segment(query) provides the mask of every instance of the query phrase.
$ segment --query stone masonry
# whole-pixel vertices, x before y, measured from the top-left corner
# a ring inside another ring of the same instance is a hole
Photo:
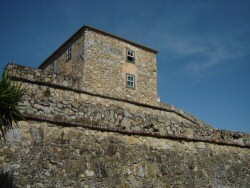
[[[70,78],[61,75],[44,72],[40,70],[11,64],[5,69],[16,81],[21,82],[26,91],[21,104],[25,106],[22,112],[26,118],[27,122],[20,122],[19,126],[7,134],[7,143],[1,143],[0,157],[0,165],[2,169],[13,171],[16,183],[21,187],[248,187],[250,179],[250,135],[238,132],[218,130],[204,123],[190,114],[169,105],[160,103],[156,106],[128,101],[108,95],[101,95],[77,89],[77,85]]]
[[[14,171],[14,176],[19,187],[26,188],[30,187],[39,188],[43,187],[50,188],[55,188],[66,187],[77,188],[81,187],[88,188],[155,188],[174,187],[181,188],[208,187],[215,188],[219,187],[248,188],[250,180],[249,162],[250,154],[249,149],[231,146],[225,146],[200,142],[190,142],[135,135],[130,135],[84,128],[80,126],[75,127],[71,126],[58,126],[57,124],[38,121],[20,122],[19,128],[8,134],[8,142],[0,146],[0,165],[2,169],[6,169]]]
[[[38,67],[47,72],[53,72],[74,78],[78,82],[81,89],[87,90],[90,92],[108,95],[110,92],[117,97],[149,104],[156,104],[158,99],[157,78],[157,68],[156,55],[157,51],[105,32],[88,26],[84,26],[67,41],[45,61]],[[130,88],[126,86],[126,74],[130,74],[135,76],[135,88]],[[135,57],[134,63],[127,61],[126,56],[127,49],[133,50]],[[67,49],[71,48],[72,58],[67,61]]]
[[[156,51],[132,42],[90,27],[84,26],[66,42],[37,69],[13,64],[7,65],[6,70],[13,80],[22,84],[25,93],[20,104],[24,106],[21,112],[25,117],[26,121],[22,121],[11,131],[7,135],[7,140],[0,143],[0,169],[12,171],[18,187],[30,188],[35,187],[69,187],[108,188],[115,187],[122,188],[143,187],[147,188],[176,187],[232,187],[247,188],[250,184],[250,134],[216,129],[188,113],[171,105],[162,103],[157,101],[157,78]],[[135,75],[136,81],[135,88],[127,88],[126,83],[126,74]],[[135,54],[135,63],[126,62],[126,51],[129,47]],[[67,50],[71,46],[71,58],[67,59]]]

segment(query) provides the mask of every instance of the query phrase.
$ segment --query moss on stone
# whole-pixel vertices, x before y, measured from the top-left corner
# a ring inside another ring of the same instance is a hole
[[[43,93],[43,96],[46,97],[50,97],[51,95],[50,89],[47,87]]]

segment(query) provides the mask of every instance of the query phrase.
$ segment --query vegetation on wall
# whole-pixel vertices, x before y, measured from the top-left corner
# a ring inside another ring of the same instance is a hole
[[[24,89],[20,86],[22,84],[14,83],[11,79],[7,74],[8,73],[3,73],[2,78],[0,82],[0,130],[0,140],[4,138],[5,138],[6,132],[11,129],[13,128],[13,124],[17,124],[18,121],[24,119],[22,115],[19,111],[22,108],[19,104],[19,102],[24,93]]]
[[[44,94],[45,97],[50,97],[51,95],[50,89],[47,87],[43,94]]]
[[[14,178],[12,173],[8,172],[6,172],[0,171],[0,184],[1,188],[16,188],[16,184],[15,186],[13,179]]]

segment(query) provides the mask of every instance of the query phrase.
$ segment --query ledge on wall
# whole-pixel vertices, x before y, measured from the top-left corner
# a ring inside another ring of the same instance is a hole
[[[87,96],[90,99],[107,100],[113,103],[121,103],[121,106],[131,105],[131,108],[135,107],[140,108],[142,112],[146,111],[150,111],[148,114],[153,110],[154,113],[159,114],[160,118],[164,117],[162,121],[172,121],[163,116],[167,114],[171,118],[173,113],[175,117],[181,118],[190,123],[182,125],[182,123],[172,123],[167,126],[161,122],[161,128],[154,128],[155,123],[143,122],[151,125],[140,125],[135,127],[131,127],[124,129],[115,126],[122,124],[122,121],[126,122],[127,117],[121,117],[118,124],[115,124],[105,128],[99,119],[100,123],[93,122],[89,116],[88,123],[84,123],[79,124],[79,122],[75,121],[76,117],[72,118],[68,115],[69,111],[80,112],[76,106],[74,109],[69,109],[68,105],[73,106],[64,101],[64,103],[59,105],[64,108],[66,114],[60,114],[60,116],[69,118],[59,122],[56,117],[58,114],[52,113],[50,110],[50,105],[55,101],[52,99],[44,104],[45,101],[34,98],[36,96],[26,96],[26,100],[24,103],[29,106],[29,113],[24,112],[27,119],[41,121],[45,121],[61,125],[72,126],[82,126],[88,128],[94,128],[106,131],[111,131],[126,134],[134,134],[179,140],[183,140],[195,142],[206,142],[224,145],[228,145],[249,148],[250,142],[250,135],[242,133],[215,129],[201,121],[197,118],[190,114],[174,107],[174,106],[168,104],[160,103],[157,105],[144,104],[109,95],[102,95],[98,93],[92,93],[80,87],[82,85],[73,83],[72,77],[66,77],[62,75],[47,73],[43,72],[39,69],[12,64],[10,64],[6,67],[6,71],[12,76],[14,80],[22,82],[28,86],[33,87],[33,85],[38,85],[40,89],[49,88],[55,91],[66,92],[72,92],[67,95],[73,97],[74,94],[79,94]],[[157,116],[150,115],[151,120],[153,121],[159,117]],[[30,99],[39,103],[35,105],[27,100]],[[41,111],[42,117],[32,113]],[[134,114],[135,119],[140,119],[140,114]],[[86,107],[85,102],[78,101],[82,105]],[[176,128],[180,130],[181,133],[175,133]],[[104,114],[98,114],[98,111],[97,114],[100,118]],[[58,101],[63,101],[61,97]],[[192,126],[187,125],[192,123]]]

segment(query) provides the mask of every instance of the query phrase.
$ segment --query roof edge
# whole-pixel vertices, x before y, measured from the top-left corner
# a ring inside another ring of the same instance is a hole
[[[134,42],[123,38],[113,34],[100,30],[88,25],[84,25],[77,31],[68,39],[56,50],[46,59],[37,67],[40,69],[51,59],[52,59],[54,55],[64,47],[74,38],[78,35],[86,30],[90,30],[101,34],[104,35],[117,39],[130,44],[134,46],[138,47],[151,52],[156,54],[159,52],[153,49],[140,44]]]
[[[86,29],[92,30],[92,31],[100,33],[104,35],[106,35],[114,38],[128,43],[135,46],[146,50],[152,52],[156,54],[158,53],[158,51],[151,48],[145,46],[141,44],[139,44],[130,40],[126,39],[121,37],[108,32],[102,31],[104,30],[97,29],[93,27],[88,25],[84,25],[83,28]]]
[[[42,62],[43,63],[39,65],[38,68],[41,69],[49,60],[53,58],[53,56],[65,46],[67,46],[67,45],[70,41],[84,30],[84,26],[79,29],[68,39],[61,45],[47,58]]]

